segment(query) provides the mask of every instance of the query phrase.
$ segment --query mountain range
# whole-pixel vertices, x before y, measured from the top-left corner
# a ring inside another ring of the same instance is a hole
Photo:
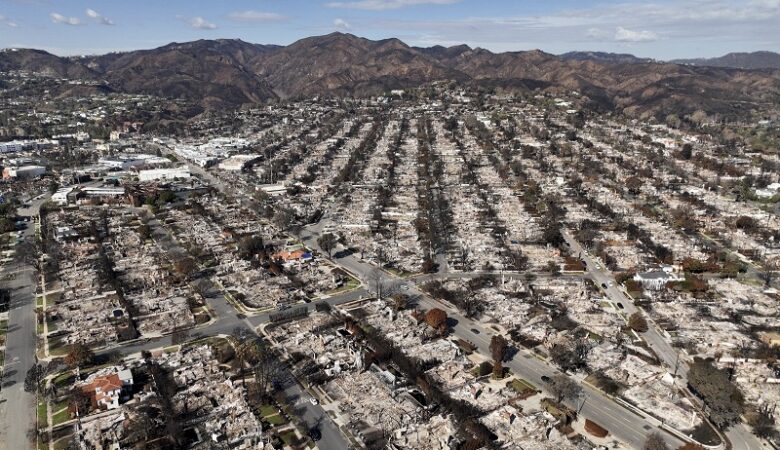
[[[333,33],[328,35],[305,38],[287,46],[262,45],[226,39],[173,43],[155,49],[77,57],[60,57],[40,50],[16,49],[0,52],[0,71],[25,70],[60,77],[87,79],[101,82],[93,90],[148,94],[194,101],[206,108],[219,108],[261,103],[276,99],[301,98],[318,95],[359,96],[380,94],[389,90],[415,87],[442,80],[471,85],[561,94],[577,91],[595,108],[610,111],[616,110],[635,116],[664,116],[670,113],[686,114],[699,109],[723,115],[742,114],[747,110],[780,103],[780,70],[750,70],[665,63],[622,55],[582,52],[557,56],[539,51],[494,53],[484,49],[466,46],[418,48],[412,47],[397,39],[371,40],[344,33]],[[65,87],[58,95],[84,95],[86,87]]]
[[[780,54],[773,52],[763,51],[748,53],[730,53],[720,57],[714,58],[683,59],[673,60],[672,63],[699,66],[719,67],[749,69],[780,69]]]
[[[655,61],[648,58],[640,58],[630,54],[616,53],[585,51],[575,51],[559,55],[559,57],[565,60],[586,61],[593,61],[609,63],[650,63]]]

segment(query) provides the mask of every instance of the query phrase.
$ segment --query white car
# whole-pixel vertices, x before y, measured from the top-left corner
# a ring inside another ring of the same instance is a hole
[[[311,397],[310,396],[309,401],[312,405],[318,405],[318,403],[319,403],[317,399],[313,397]]]

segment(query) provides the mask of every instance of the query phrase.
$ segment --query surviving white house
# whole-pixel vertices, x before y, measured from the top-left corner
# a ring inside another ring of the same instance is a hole
[[[657,269],[645,272],[637,273],[633,278],[633,280],[641,284],[644,289],[653,290],[661,290],[670,282],[684,281],[684,278],[675,272],[671,266],[663,266]]]

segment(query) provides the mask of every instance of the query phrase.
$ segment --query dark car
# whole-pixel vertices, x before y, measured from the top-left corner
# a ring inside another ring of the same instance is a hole
[[[541,380],[546,383],[551,381],[550,377],[549,377],[545,375],[543,375],[542,377],[541,375]]]
[[[624,305],[622,303],[618,302],[617,305],[619,308],[620,309],[624,309]]]
[[[475,334],[480,334],[480,331],[477,329],[473,328],[469,330],[471,331],[471,332]]]
[[[606,283],[601,283],[601,287],[605,289],[607,289],[607,287]]]

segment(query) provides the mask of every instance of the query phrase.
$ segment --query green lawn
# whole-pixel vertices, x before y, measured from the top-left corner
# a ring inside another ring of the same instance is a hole
[[[37,406],[38,425],[40,429],[40,427],[44,427],[48,425],[47,412],[48,411],[46,401],[42,402],[39,402]]]
[[[351,290],[359,287],[360,283],[355,279],[349,276],[349,280],[345,284],[340,287],[327,292],[326,291],[326,295],[333,295]]]
[[[403,278],[407,277],[411,275],[414,275],[414,273],[405,271],[405,270],[394,268],[387,268],[386,270],[392,274],[398,277]]]
[[[70,445],[71,441],[70,436],[55,441],[53,445],[54,449],[55,450],[66,450],[70,448],[71,448]]]
[[[267,422],[274,426],[278,426],[286,424],[287,422],[283,417],[277,414],[273,414],[275,415],[266,416],[264,417]]]
[[[71,384],[75,381],[75,376],[71,371],[67,371],[62,373],[55,377],[52,381],[59,389],[63,389]]]
[[[61,338],[57,337],[58,338],[48,338],[49,346],[49,351],[52,356],[63,356],[67,354],[68,350],[66,346],[62,342]]]
[[[52,418],[53,424],[51,425],[55,426],[70,420],[70,414],[67,407],[63,409],[54,414]]]
[[[60,410],[68,407],[68,402],[67,400],[68,399],[64,400],[54,403],[53,408],[54,411],[58,411]]]
[[[265,405],[260,406],[259,410],[261,416],[266,417],[277,414],[277,408],[273,405],[267,404],[263,404]]]
[[[525,380],[521,379],[515,379],[508,383],[508,386],[518,393],[522,393],[527,390],[531,390],[535,391],[537,389],[533,385]]]
[[[298,439],[296,434],[294,430],[289,430],[279,434],[279,436],[286,445],[290,446],[298,442]]]

